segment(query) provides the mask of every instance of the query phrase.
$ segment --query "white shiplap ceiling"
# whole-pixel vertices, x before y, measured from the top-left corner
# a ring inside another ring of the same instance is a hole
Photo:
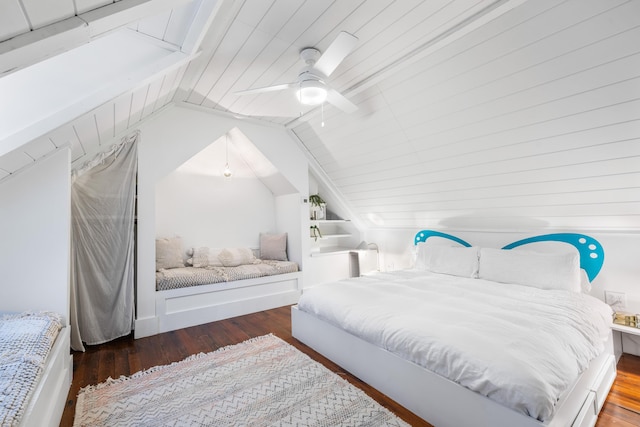
[[[223,32],[218,25],[212,28],[206,39],[208,53],[192,63],[184,83],[186,93],[185,102],[230,112],[243,116],[259,117],[273,122],[286,124],[299,115],[301,110],[293,91],[272,92],[253,96],[236,96],[235,91],[293,82],[303,64],[298,54],[306,47],[314,47],[323,52],[342,30],[358,36],[360,42],[329,78],[329,85],[348,96],[354,94],[355,90],[383,72],[395,69],[445,36],[472,23],[498,8],[510,9],[517,1],[505,6],[505,1],[486,0],[380,1],[323,1],[277,0],[234,2],[226,14],[230,20]]]
[[[481,1],[468,0],[412,1],[304,1],[280,0],[234,2],[227,10],[227,20],[209,30],[206,52],[190,65],[182,85],[184,102],[285,125],[309,153],[326,185],[342,198],[353,214],[373,227],[535,227],[621,229],[640,229],[640,52],[640,2],[591,0]],[[297,53],[309,45],[324,51],[341,30],[360,38],[356,48],[329,78],[330,84],[357,104],[360,111],[348,115],[330,106],[320,109],[301,110],[292,93],[276,92],[240,97],[234,91],[294,81],[302,64]]]
[[[372,226],[393,227],[481,226],[499,228],[506,223],[564,228],[640,229],[640,48],[640,2],[620,0],[362,0],[358,1],[300,0],[225,0],[209,8],[213,20],[195,59],[140,85],[29,144],[23,153],[33,159],[60,141],[71,141],[76,161],[81,161],[101,144],[135,126],[147,116],[173,100],[285,126],[306,151],[322,181],[323,191],[333,190],[358,218]],[[234,91],[294,81],[301,66],[300,49],[312,46],[324,51],[341,30],[358,36],[358,45],[329,78],[329,83],[360,107],[356,113],[346,114],[332,107],[301,109],[292,93],[278,92],[240,97]],[[16,160],[0,158],[0,179],[27,159]],[[157,36],[164,30],[152,20],[148,32]],[[172,17],[171,6],[161,16]],[[11,0],[22,5],[28,0]]]

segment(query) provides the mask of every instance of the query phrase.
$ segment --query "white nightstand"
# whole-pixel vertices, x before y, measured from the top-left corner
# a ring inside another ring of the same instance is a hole
[[[637,328],[613,323],[611,326],[612,331],[614,331],[614,350],[616,359],[619,359],[622,352],[624,352],[624,345],[625,339],[624,335],[627,335],[640,337],[640,328]],[[635,344],[634,347],[638,347]],[[638,341],[637,339],[633,341]]]
[[[637,328],[613,323],[611,327],[612,330],[614,330],[629,334],[634,335],[640,336],[640,328]]]

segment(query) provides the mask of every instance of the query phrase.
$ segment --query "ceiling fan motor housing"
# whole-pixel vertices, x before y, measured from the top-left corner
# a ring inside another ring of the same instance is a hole
[[[300,56],[301,58],[307,65],[312,66],[320,57],[320,51],[314,48],[310,47],[306,48],[305,48],[300,51]]]

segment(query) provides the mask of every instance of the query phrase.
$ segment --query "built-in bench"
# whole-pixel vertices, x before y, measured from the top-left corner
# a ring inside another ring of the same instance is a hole
[[[302,275],[296,262],[288,261],[286,251],[286,234],[260,234],[260,249],[240,248],[191,248],[186,253],[189,258],[183,259],[182,244],[180,238],[156,239],[156,316],[158,320],[158,332],[164,332],[273,308],[297,303],[300,295]],[[261,254],[266,259],[260,259],[255,256]]]
[[[156,291],[156,315],[158,319],[159,332],[164,332],[219,320],[255,312],[297,303],[300,295],[302,272],[294,272],[253,278],[166,290]]]
[[[162,269],[156,272],[156,291],[162,291],[187,287],[197,286],[257,278],[295,272],[299,271],[297,263],[289,261],[265,260],[257,259],[250,264],[246,264],[229,267],[219,266],[195,267],[191,266],[167,269]]]

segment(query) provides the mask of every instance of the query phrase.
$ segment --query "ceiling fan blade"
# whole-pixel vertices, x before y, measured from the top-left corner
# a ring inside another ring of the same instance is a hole
[[[330,75],[344,59],[355,47],[358,41],[358,38],[346,32],[342,31],[325,51],[314,65],[315,68],[326,76]]]
[[[296,86],[296,83],[287,83],[283,84],[265,87],[251,89],[239,91],[234,92],[235,95],[247,95],[256,94],[275,91],[285,90]]]
[[[336,107],[345,112],[350,114],[358,110],[358,107],[340,93],[333,89],[329,89],[327,96],[327,101]]]

